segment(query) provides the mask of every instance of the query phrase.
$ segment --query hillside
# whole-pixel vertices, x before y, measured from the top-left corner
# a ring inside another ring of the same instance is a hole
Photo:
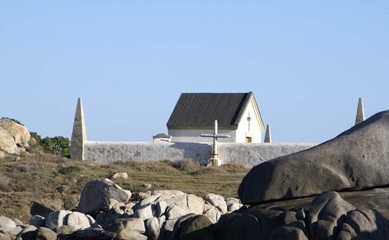
[[[142,163],[117,163],[109,165],[101,165],[88,161],[76,161],[43,152],[39,148],[30,153],[24,153],[19,156],[9,155],[0,160],[0,214],[27,222],[36,208],[44,206],[53,210],[66,209],[73,209],[78,203],[81,189],[88,180],[107,178],[118,172],[125,172],[129,175],[128,179],[116,179],[115,181],[124,188],[133,191],[133,198],[137,198],[137,192],[149,190],[142,186],[146,183],[153,185],[151,190],[168,189],[175,189],[202,196],[208,193],[216,193],[228,197],[237,197],[237,188],[248,169],[241,166],[226,165],[219,168],[207,168],[188,161],[184,161],[173,163],[169,161]]]

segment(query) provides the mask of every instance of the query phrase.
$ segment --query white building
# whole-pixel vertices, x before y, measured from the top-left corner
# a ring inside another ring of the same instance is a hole
[[[262,134],[264,131],[264,124],[256,101],[253,92],[246,93],[182,93],[167,123],[168,133],[172,138],[172,142],[210,142],[213,138],[204,138],[199,135],[206,133],[212,134],[214,130],[214,121],[218,119],[219,130],[219,134],[223,134],[230,135],[230,138],[219,139],[219,142],[252,143],[260,143],[262,140]]]

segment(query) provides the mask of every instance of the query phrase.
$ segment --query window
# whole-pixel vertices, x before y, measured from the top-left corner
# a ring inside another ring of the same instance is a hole
[[[252,137],[246,137],[246,143],[252,143]]]

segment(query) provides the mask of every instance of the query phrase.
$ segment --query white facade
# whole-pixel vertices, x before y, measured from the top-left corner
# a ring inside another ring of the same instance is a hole
[[[262,143],[262,134],[264,131],[264,127],[254,99],[252,97],[250,101],[247,105],[243,113],[237,129],[235,134],[236,136],[236,143],[244,143],[248,142],[257,143]]]
[[[221,134],[225,134],[230,136],[230,138],[219,138],[218,140],[219,142],[240,143],[262,143],[262,133],[264,132],[264,128],[262,120],[255,101],[254,97],[251,97],[244,109],[240,120],[236,129],[224,129],[220,126],[217,133]],[[212,138],[201,137],[200,134],[212,134],[214,130],[212,125],[209,129],[169,129],[168,133],[172,138],[172,142],[212,142]]]

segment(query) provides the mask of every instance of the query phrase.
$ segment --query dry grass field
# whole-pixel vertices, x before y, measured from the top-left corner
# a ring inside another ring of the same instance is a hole
[[[142,163],[116,163],[108,165],[101,165],[88,161],[74,161],[39,151],[21,156],[9,156],[0,160],[0,214],[27,222],[34,211],[31,206],[39,204],[54,210],[65,209],[73,209],[77,206],[81,189],[87,181],[94,179],[108,178],[117,172],[128,172],[128,179],[118,179],[114,181],[121,186],[133,192],[133,198],[137,198],[137,192],[148,191],[142,186],[145,182],[152,184],[151,190],[168,189],[175,189],[202,196],[208,193],[214,193],[229,197],[237,197],[237,189],[243,176],[250,170],[242,166],[227,165],[217,168],[206,168],[190,161],[175,162],[165,161]]]

